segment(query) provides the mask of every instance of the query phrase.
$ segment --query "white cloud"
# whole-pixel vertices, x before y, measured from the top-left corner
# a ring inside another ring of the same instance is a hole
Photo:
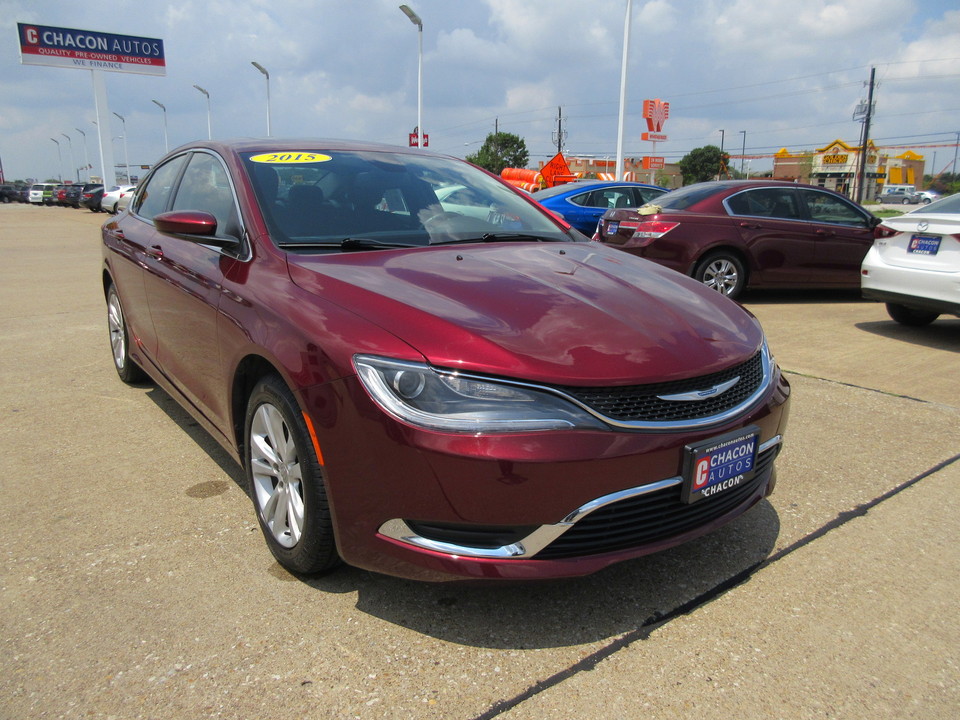
[[[209,89],[215,136],[261,135],[264,131],[265,80],[250,64],[254,59],[270,70],[273,134],[346,137],[403,144],[416,122],[417,30],[399,10],[397,0],[288,0],[280,4],[263,0],[172,0],[166,4],[119,1],[112,17],[96,5],[0,0],[0,59],[8,69],[0,78],[0,158],[9,177],[57,175],[57,151],[49,139],[77,127],[96,131],[89,73],[18,64],[17,21],[163,38],[166,46],[167,76],[162,78],[105,73],[111,109],[126,116],[131,163],[152,164],[162,152],[162,117],[152,98],[166,104],[171,146],[206,134],[206,101],[191,85]],[[746,129],[748,149],[762,155],[780,148],[818,147],[836,138],[856,140],[860,126],[850,118],[873,64],[880,79],[873,137],[942,137],[955,130],[960,59],[960,12],[950,0],[634,0],[628,90],[627,153],[646,154],[653,148],[638,137],[646,128],[640,114],[643,98],[659,97],[671,103],[671,116],[657,150],[675,159],[694,147],[719,142],[719,128],[726,128],[726,148],[735,147]],[[609,154],[615,150],[625,0],[408,0],[424,22],[424,125],[433,149],[462,155],[472,150],[495,125],[522,136],[535,157],[553,154],[557,107],[562,105],[569,152]]]

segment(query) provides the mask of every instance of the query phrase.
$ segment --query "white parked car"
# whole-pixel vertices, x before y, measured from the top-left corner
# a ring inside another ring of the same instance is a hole
[[[101,209],[110,213],[115,213],[124,208],[118,205],[122,195],[130,196],[137,187],[133,185],[116,185],[104,193],[101,204]],[[126,201],[129,202],[129,197]]]
[[[932,203],[901,216],[885,219],[880,229],[888,231],[877,238],[865,257],[861,269],[861,286],[864,297],[886,303],[887,311],[894,320],[902,324],[920,326],[931,323],[941,314],[960,315],[960,193]]]

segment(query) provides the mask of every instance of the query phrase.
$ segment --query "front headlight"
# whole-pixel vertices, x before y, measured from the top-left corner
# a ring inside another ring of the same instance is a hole
[[[608,430],[604,423],[572,403],[556,395],[520,384],[432,368],[426,364],[398,361],[374,356],[356,355],[354,365],[365,388],[379,406],[397,419],[419,427],[446,432],[479,433],[502,433],[581,428]]]

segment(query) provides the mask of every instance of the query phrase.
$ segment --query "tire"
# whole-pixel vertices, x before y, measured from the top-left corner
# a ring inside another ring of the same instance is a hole
[[[114,364],[117,374],[124,383],[133,384],[144,382],[148,378],[144,372],[132,359],[129,352],[129,335],[119,297],[112,283],[107,292],[107,313],[108,329]]]
[[[901,324],[914,327],[922,327],[931,324],[939,317],[939,313],[907,307],[903,305],[892,303],[887,303],[886,308],[888,313],[892,319]]]
[[[905,205],[910,204],[910,202],[911,202],[909,198],[905,198],[902,200],[902,204]]]
[[[746,273],[742,262],[739,257],[728,251],[718,251],[710,254],[703,258],[697,265],[694,272],[695,279],[711,288],[732,299],[737,298],[742,292],[746,284]]]
[[[253,502],[259,523],[267,544],[278,563],[291,572],[298,574],[317,574],[331,569],[339,563],[322,471],[303,416],[295,399],[283,381],[275,375],[268,375],[256,385],[248,400],[244,430],[244,461],[248,492]]]

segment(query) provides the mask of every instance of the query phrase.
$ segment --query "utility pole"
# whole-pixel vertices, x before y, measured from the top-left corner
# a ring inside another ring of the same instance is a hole
[[[869,140],[869,135],[873,106],[873,96],[875,80],[875,68],[871,67],[867,103],[864,118],[864,122],[862,138],[862,143],[857,174],[857,187],[855,200],[859,205],[863,202],[866,171],[866,165]]]
[[[565,131],[563,129],[562,108],[558,106],[557,129],[554,134],[554,139],[557,146],[557,153],[562,154],[563,145],[566,135]]]

